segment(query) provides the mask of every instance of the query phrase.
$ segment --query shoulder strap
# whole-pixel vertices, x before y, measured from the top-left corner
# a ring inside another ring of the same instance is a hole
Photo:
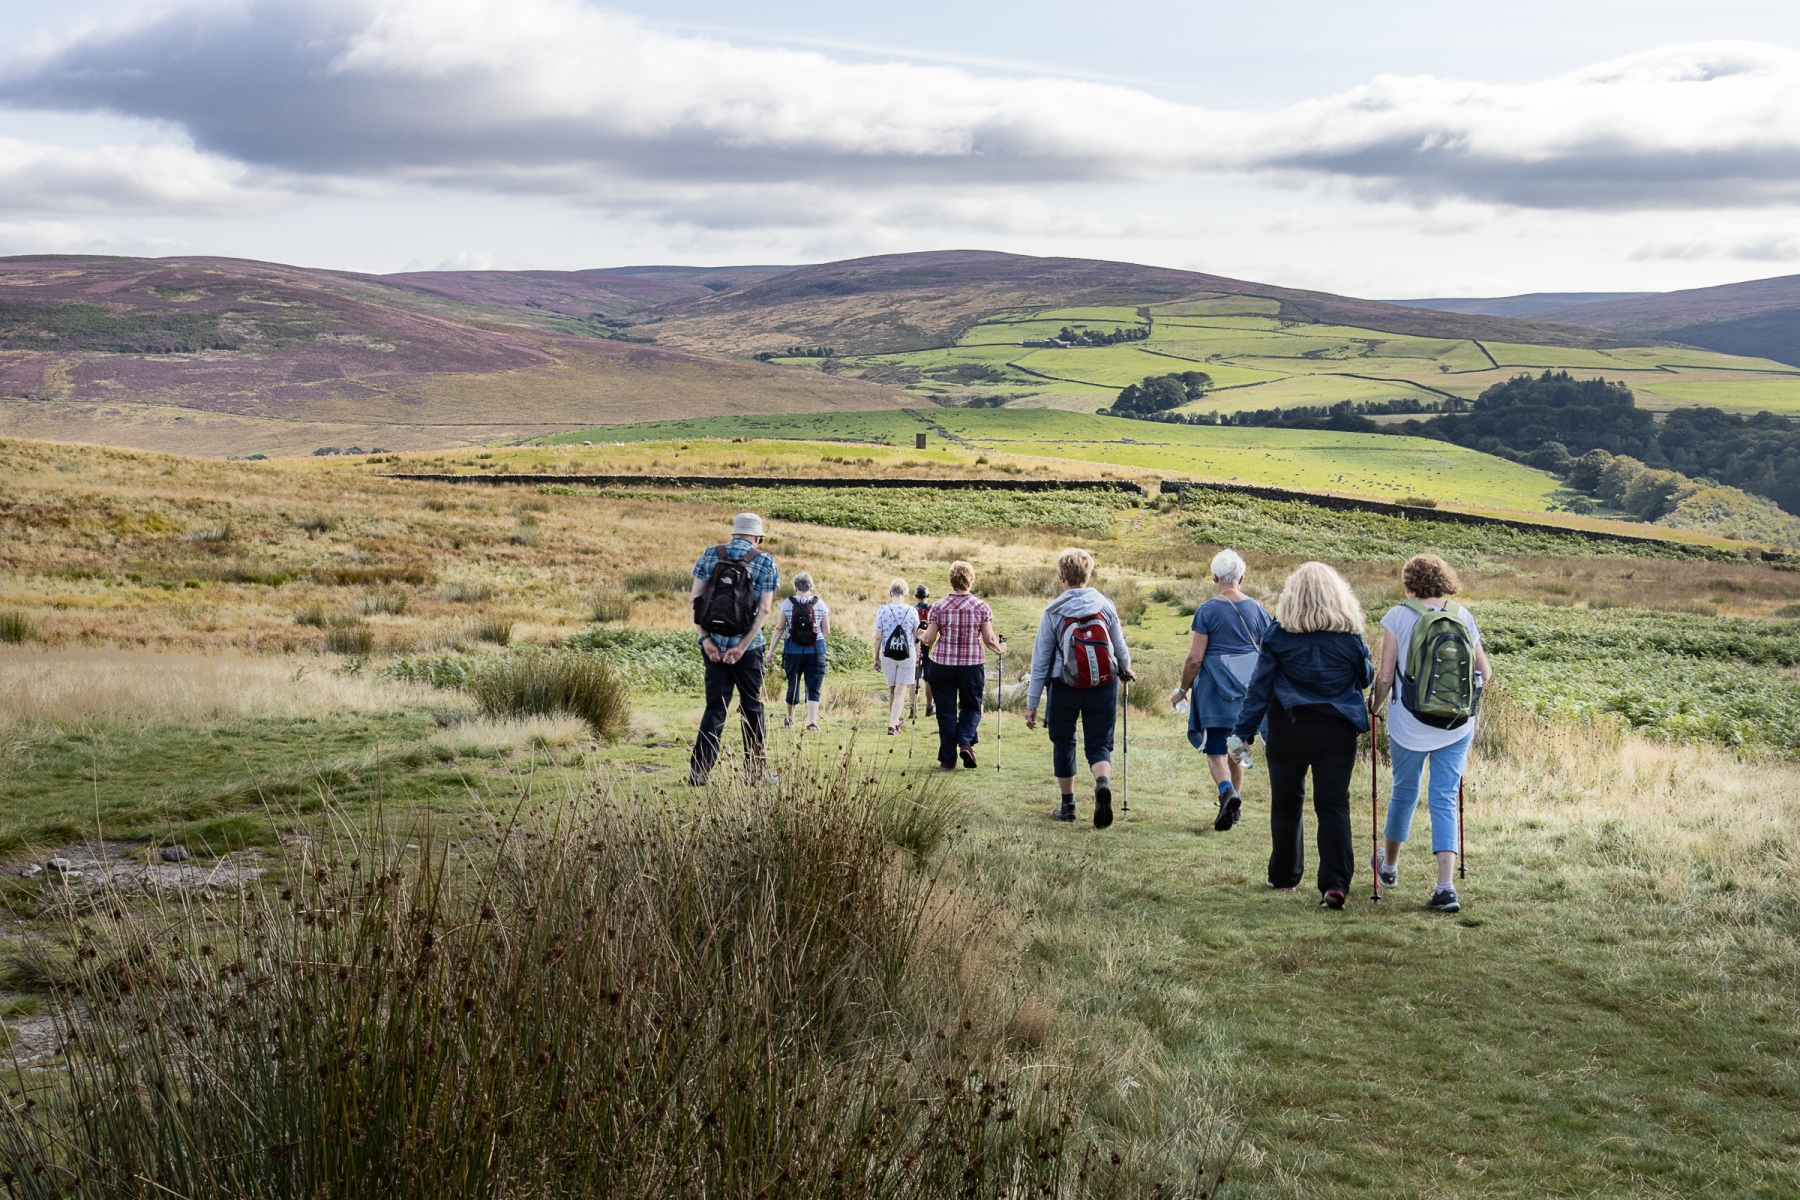
[[[1409,598],[1401,602],[1402,606],[1422,617],[1428,614],[1432,611],[1428,606],[1417,600]]]
[[[1227,601],[1228,605],[1254,647],[1260,653],[1262,644],[1260,639],[1252,632],[1241,612],[1237,607],[1235,602]]]

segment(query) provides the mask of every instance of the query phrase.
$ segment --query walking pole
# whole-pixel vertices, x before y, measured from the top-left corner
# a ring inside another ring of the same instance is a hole
[[[1001,768],[1001,717],[1003,713],[1004,697],[1003,693],[1004,683],[1004,652],[997,652],[996,710],[995,733],[995,769],[998,774]]]
[[[1381,901],[1379,872],[1376,864],[1379,852],[1378,829],[1378,748],[1379,717],[1372,717],[1370,730],[1371,746],[1371,846],[1372,902]]]
[[[1459,835],[1458,866],[1459,878],[1466,879],[1466,846],[1464,812],[1464,782],[1459,779],[1458,812],[1458,829]]]
[[[1129,731],[1129,695],[1130,681],[1125,681],[1124,689],[1123,731],[1122,735],[1123,745],[1120,780],[1121,788],[1121,812],[1129,812],[1128,793]]]

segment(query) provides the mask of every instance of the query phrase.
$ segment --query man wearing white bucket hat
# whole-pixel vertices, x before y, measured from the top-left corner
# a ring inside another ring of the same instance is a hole
[[[707,549],[695,564],[692,598],[694,620],[705,661],[706,705],[690,761],[689,784],[704,786],[720,753],[721,737],[733,691],[738,694],[747,773],[754,780],[764,773],[765,716],[762,698],[765,641],[760,630],[768,618],[779,583],[778,565],[759,548],[764,536],[763,522],[756,513],[741,513],[733,520],[731,541]]]

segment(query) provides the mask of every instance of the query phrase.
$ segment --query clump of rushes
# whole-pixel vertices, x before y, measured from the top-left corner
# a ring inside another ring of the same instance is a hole
[[[454,603],[477,603],[491,598],[492,590],[488,585],[479,583],[453,583],[445,584],[441,593],[444,601]]]
[[[597,588],[593,597],[591,614],[593,622],[600,623],[628,620],[633,607],[632,595],[616,583],[603,583]]]
[[[598,778],[579,803],[552,804],[536,824],[440,839],[416,833],[416,856],[381,835],[304,842],[287,888],[263,887],[200,909],[167,900],[82,922],[73,965],[60,969],[55,1021],[70,1050],[41,1071],[17,1072],[0,1136],[9,1192],[23,1198],[193,1196],[446,1198],[586,1195],[759,1197],[1149,1196],[1162,1171],[1103,1145],[1078,1115],[1067,1071],[1006,1058],[996,984],[959,979],[960,951],[980,939],[978,907],[950,902],[928,862],[893,844],[896,821],[916,843],[922,821],[934,845],[955,819],[945,804],[904,799],[848,761],[785,769],[779,803],[753,787],[726,784],[676,802]]]
[[[374,638],[373,631],[359,618],[345,618],[333,621],[326,633],[325,647],[328,652],[340,654],[362,656],[367,655],[373,650]]]
[[[625,578],[624,585],[626,590],[635,594],[658,594],[665,593],[684,596],[690,593],[693,585],[693,577],[690,571],[683,569],[644,569],[632,573]]]
[[[0,612],[0,643],[21,644],[32,639],[33,635],[32,627],[25,613],[15,610]]]
[[[362,608],[365,616],[383,614],[397,616],[403,614],[407,606],[407,596],[391,593],[371,593],[364,596]]]
[[[471,627],[471,635],[475,640],[501,646],[507,645],[512,637],[513,622],[505,618],[494,616],[485,616],[476,619]]]
[[[328,620],[323,608],[319,605],[314,605],[295,613],[295,624],[323,629],[327,626]]]
[[[485,715],[498,718],[567,714],[585,720],[597,735],[613,740],[624,734],[630,722],[630,697],[628,687],[601,657],[589,654],[532,650],[487,662],[471,674],[467,688]]]

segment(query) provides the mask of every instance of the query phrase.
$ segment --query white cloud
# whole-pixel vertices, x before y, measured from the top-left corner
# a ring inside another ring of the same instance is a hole
[[[0,77],[0,103],[64,111],[106,111],[178,127],[199,147],[150,146],[37,159],[13,172],[0,146],[0,206],[97,210],[249,212],[281,186],[369,194],[415,184],[476,193],[559,196],[626,219],[701,229],[804,228],[877,220],[907,227],[1084,232],[1119,222],[1045,201],[1046,190],[1261,180],[1430,209],[1438,232],[1460,233],[1479,210],[1734,209],[1800,202],[1800,55],[1770,45],[1718,43],[1661,48],[1537,83],[1498,84],[1398,75],[1272,112],[1210,110],[1166,101],[1126,86],[1049,77],[1000,79],[952,66],[838,62],[819,52],[753,47],[656,30],[636,19],[566,0],[203,0],[42,42]],[[1155,229],[1167,218],[1145,213],[1133,227]]]
[[[82,213],[175,212],[241,216],[265,211],[282,201],[277,193],[248,184],[249,168],[218,156],[196,152],[192,147],[168,143],[75,149],[0,136],[0,211]]]

